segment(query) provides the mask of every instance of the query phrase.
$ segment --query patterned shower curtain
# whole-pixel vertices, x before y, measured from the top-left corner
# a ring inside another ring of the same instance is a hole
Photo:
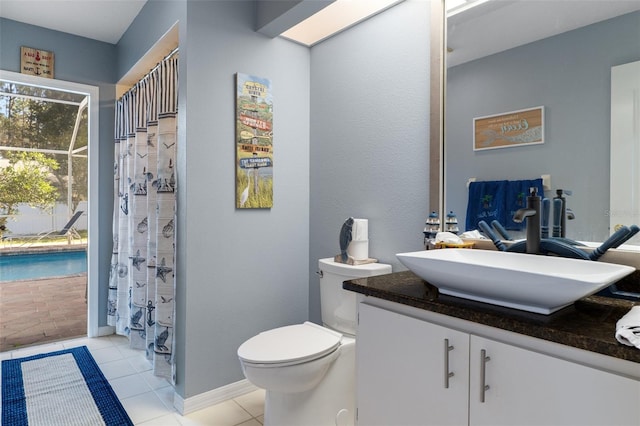
[[[116,103],[114,185],[113,247],[109,285],[108,324],[116,327],[116,333],[128,336],[132,348],[145,350],[148,358],[153,364],[154,373],[175,382],[173,355],[174,334],[176,177],[175,166],[177,131],[177,73],[178,57],[174,54],[162,62],[120,99]]]

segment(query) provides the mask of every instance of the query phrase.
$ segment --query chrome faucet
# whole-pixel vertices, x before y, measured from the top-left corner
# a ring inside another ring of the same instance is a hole
[[[530,190],[530,194],[527,198],[527,207],[516,211],[513,217],[513,221],[520,224],[526,217],[526,248],[525,250],[527,254],[539,254],[540,252],[541,231],[540,208],[541,200],[537,193],[537,188],[531,186]]]

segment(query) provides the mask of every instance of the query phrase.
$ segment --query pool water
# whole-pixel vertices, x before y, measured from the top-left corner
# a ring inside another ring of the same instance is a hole
[[[0,282],[35,279],[73,275],[87,272],[87,259],[85,250],[75,250],[73,251],[64,251],[32,253],[8,254],[0,256]]]

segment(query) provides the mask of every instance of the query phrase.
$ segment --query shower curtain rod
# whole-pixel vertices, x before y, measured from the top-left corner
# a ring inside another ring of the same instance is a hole
[[[151,74],[159,68],[161,64],[171,58],[178,53],[180,47],[176,47],[160,61],[143,77],[138,81],[144,81]]]
[[[151,69],[147,75],[151,73],[157,69],[160,65],[163,62],[171,58],[178,53],[179,49],[179,47],[176,47],[159,62],[156,66]]]
[[[120,96],[119,100],[120,99],[135,88],[137,84],[145,80],[155,71],[159,68],[161,64],[174,56],[179,53],[179,47],[176,47],[152,68],[141,78],[128,90]]]

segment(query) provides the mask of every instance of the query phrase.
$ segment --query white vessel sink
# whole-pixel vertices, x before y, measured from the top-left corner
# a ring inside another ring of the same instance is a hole
[[[543,314],[550,314],[582,298],[593,294],[635,271],[634,267],[601,262],[547,256],[474,249],[441,249],[397,254],[398,259],[412,272],[439,289],[440,293],[483,302]]]

